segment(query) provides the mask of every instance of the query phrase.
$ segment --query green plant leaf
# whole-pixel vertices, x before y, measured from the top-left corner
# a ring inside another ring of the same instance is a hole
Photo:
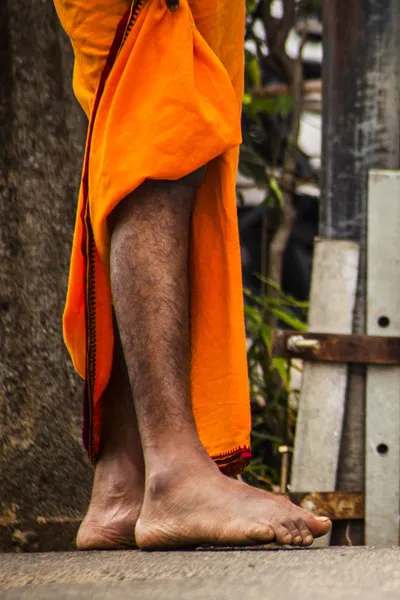
[[[290,95],[284,94],[282,94],[277,97],[277,107],[276,109],[285,119],[293,108],[293,100]]]
[[[248,14],[254,11],[254,10],[256,6],[256,0],[246,0],[246,9]]]
[[[272,360],[274,367],[278,373],[281,379],[286,391],[289,392],[290,390],[290,377],[288,371],[287,363],[285,359],[277,358],[275,358]]]
[[[247,62],[246,67],[247,74],[251,87],[259,87],[261,83],[261,72],[259,64],[257,58],[254,56]]]
[[[307,325],[302,321],[295,316],[284,310],[281,310],[271,306],[271,313],[275,315],[279,319],[288,325],[289,325],[294,329],[300,331],[307,331]]]
[[[278,201],[280,208],[283,209],[284,207],[284,199],[281,190],[275,177],[270,177],[269,181],[269,185],[271,190],[274,194],[276,198]]]
[[[261,335],[269,355],[271,352],[271,328],[265,324],[261,324]]]
[[[242,145],[240,150],[239,165],[239,169],[242,174],[258,183],[265,185],[268,183],[268,178],[265,164],[261,157],[248,145]]]
[[[245,92],[243,98],[243,103],[245,106],[249,106],[252,102],[252,97],[249,93]]]
[[[296,299],[291,296],[284,293],[281,289],[279,285],[271,279],[267,277],[262,276],[261,274],[257,274],[257,278],[267,284],[271,288],[276,291],[279,297],[284,300],[287,304],[295,307],[304,308],[308,308],[310,302],[306,301],[300,301]]]
[[[262,321],[262,318],[260,312],[255,308],[247,304],[245,304],[244,311],[245,311],[245,315],[251,319],[255,323],[259,325],[261,325]]]

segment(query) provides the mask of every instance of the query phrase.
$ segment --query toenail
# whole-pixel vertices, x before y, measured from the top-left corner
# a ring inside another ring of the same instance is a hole
[[[322,522],[328,522],[331,520],[327,517],[319,516],[321,517],[316,517],[316,520]]]
[[[285,535],[283,539],[285,543],[291,543],[293,540],[292,535],[288,534],[286,535]]]
[[[298,544],[302,542],[302,537],[300,536],[296,536],[293,540],[293,542]]]
[[[273,529],[271,528],[267,528],[266,530],[266,534],[267,538],[273,540],[275,537],[275,533]]]
[[[306,537],[304,541],[307,544],[311,544],[313,541],[313,537],[310,535]]]

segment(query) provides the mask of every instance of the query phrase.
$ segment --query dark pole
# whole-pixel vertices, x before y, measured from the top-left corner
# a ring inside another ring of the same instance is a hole
[[[354,333],[365,333],[366,304],[365,299],[366,283],[367,179],[370,168],[400,169],[400,0],[325,0],[324,5],[323,119],[322,186],[320,224],[320,234],[323,238],[354,240],[361,243],[360,268],[354,324]],[[346,412],[337,485],[340,491],[363,491],[365,474],[364,461],[365,433],[365,367],[350,367]],[[359,523],[352,526],[350,534],[353,544],[363,544],[363,525]],[[343,527],[338,526],[332,538],[333,543],[346,543]]]

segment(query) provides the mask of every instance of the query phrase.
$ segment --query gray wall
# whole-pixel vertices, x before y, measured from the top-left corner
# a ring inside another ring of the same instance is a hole
[[[62,340],[61,319],[65,296],[76,204],[85,138],[86,120],[72,95],[71,83],[72,51],[59,25],[52,1],[7,0],[0,3],[0,550],[38,550],[67,548],[72,542],[75,531],[88,501],[92,474],[81,445],[81,405],[82,383],[74,372]]]

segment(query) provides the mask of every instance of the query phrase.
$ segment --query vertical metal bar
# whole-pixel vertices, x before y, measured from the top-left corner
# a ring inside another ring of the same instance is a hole
[[[366,477],[365,526],[366,545],[389,546],[399,545],[400,470],[400,367],[383,365],[370,365],[367,369],[366,402]],[[372,170],[369,176],[368,239],[367,266],[367,334],[375,335],[400,336],[400,313],[399,309],[400,273],[399,239],[400,223],[400,171],[380,171]]]
[[[325,0],[324,6],[323,123],[322,190],[320,220],[320,235],[325,238],[353,240],[361,243],[360,267],[353,327],[354,333],[364,333],[366,321],[366,269],[367,187],[368,171],[373,168],[384,169],[398,169],[400,165],[400,2],[396,0]],[[364,466],[365,368],[353,365],[349,370],[348,394],[337,486],[344,491],[360,491],[364,489],[365,470]],[[363,543],[362,529],[350,532],[353,543]],[[338,537],[335,541],[345,543],[344,529]]]

